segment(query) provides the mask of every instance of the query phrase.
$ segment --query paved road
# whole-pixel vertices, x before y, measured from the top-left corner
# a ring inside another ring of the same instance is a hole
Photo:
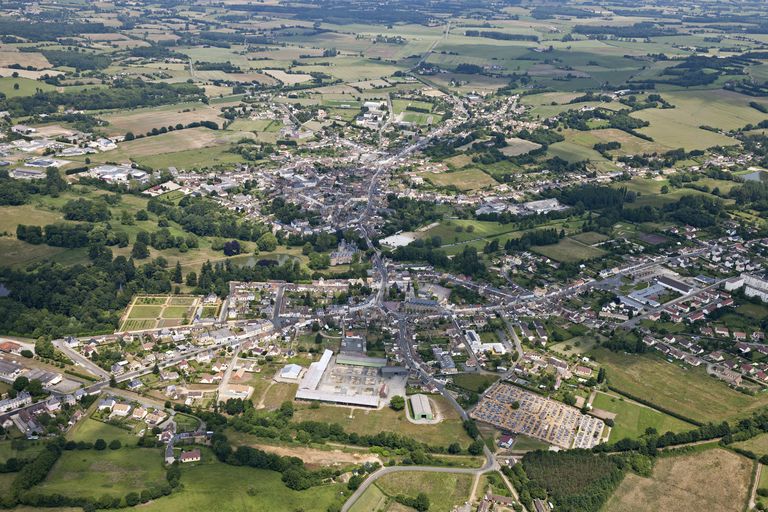
[[[76,364],[85,368],[91,373],[103,379],[110,379],[110,373],[101,368],[89,359],[75,350],[74,350],[67,345],[63,339],[58,339],[53,341],[54,346],[65,354],[69,358],[75,362]]]

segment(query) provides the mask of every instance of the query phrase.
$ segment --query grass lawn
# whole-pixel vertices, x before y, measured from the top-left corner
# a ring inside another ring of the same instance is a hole
[[[732,418],[745,416],[757,409],[768,405],[768,393],[762,393],[756,396],[749,396],[732,389],[724,383],[709,376],[703,368],[684,368],[652,355],[632,355],[615,353],[602,349],[597,349],[591,353],[599,363],[606,368],[608,381],[611,386],[636,396],[645,397],[653,403],[688,417],[704,422],[721,422]]]
[[[472,391],[481,392],[489,387],[493,383],[499,379],[499,375],[492,375],[476,373],[468,373],[464,374],[459,374],[454,376],[453,379],[454,384],[462,388]]]
[[[385,495],[392,496],[402,494],[413,497],[417,496],[420,492],[424,492],[430,499],[430,510],[439,511],[448,511],[468,500],[472,485],[473,476],[469,475],[422,472],[400,472],[386,475],[378,479],[375,484]]]
[[[653,427],[661,434],[668,431],[677,432],[695,429],[695,425],[684,422],[678,419],[629,400],[629,399],[598,393],[593,402],[593,407],[615,413],[615,424],[611,431],[610,441],[614,442],[626,438],[637,438],[644,434],[646,428]]]
[[[420,425],[411,423],[406,419],[404,411],[397,412],[387,407],[380,410],[366,410],[322,405],[316,409],[307,407],[297,408],[294,418],[297,422],[311,420],[338,423],[344,427],[345,431],[361,434],[373,434],[384,431],[394,432],[411,437],[419,441],[435,445],[446,446],[455,441],[459,442],[463,445],[467,445],[470,441],[455,410],[439,396],[430,396],[433,406],[438,407],[445,418],[442,422],[434,425]]]
[[[35,487],[35,491],[45,494],[57,493],[68,496],[97,497],[106,494],[113,496],[123,496],[128,493],[159,485],[165,482],[165,473],[161,449],[125,448],[117,450],[108,450],[65,451],[42,484]]]
[[[190,467],[182,466],[182,491],[141,506],[142,511],[153,512],[173,512],[215,510],[219,512],[293,512],[297,510],[324,511],[333,505],[340,505],[348,495],[345,486],[334,484],[315,487],[302,491],[289,490],[282,482],[280,473],[246,467],[230,466],[214,461],[212,453],[208,450],[203,450],[203,461],[212,461]]]
[[[132,446],[136,445],[138,439],[130,431],[105,423],[89,418],[85,418],[78,423],[67,435],[67,439],[78,441],[86,441],[93,442],[97,439],[101,438],[108,442],[116,439],[121,441],[123,445],[128,445]]]
[[[478,190],[487,187],[493,186],[499,184],[492,177],[478,169],[469,169],[458,171],[441,173],[435,174],[430,172],[422,176],[434,185],[440,187],[454,187],[461,191]]]
[[[603,509],[604,512],[637,512],[653,510],[716,510],[722,512],[740,512],[745,509],[754,461],[722,449],[711,449],[705,451],[684,455],[657,459],[651,478],[640,477],[632,473],[628,474]]]
[[[553,260],[566,263],[571,262],[576,262],[598,258],[607,253],[603,250],[589,246],[569,238],[563,238],[557,244],[542,246],[536,246],[532,248],[533,251],[543,255]]]
[[[35,94],[38,89],[46,92],[55,90],[55,87],[46,83],[28,78],[19,77],[15,78],[11,77],[6,77],[4,78],[0,78],[0,92],[9,98],[24,96],[31,96]],[[14,87],[18,84],[18,88]]]

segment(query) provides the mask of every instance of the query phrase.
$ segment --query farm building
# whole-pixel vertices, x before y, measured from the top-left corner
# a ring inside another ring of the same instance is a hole
[[[428,397],[422,394],[415,394],[410,397],[411,405],[414,419],[419,420],[425,419],[430,420],[434,419],[431,405]]]

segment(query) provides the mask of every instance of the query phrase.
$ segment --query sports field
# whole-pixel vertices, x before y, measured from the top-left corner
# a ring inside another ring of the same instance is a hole
[[[120,325],[119,331],[136,331],[167,327],[172,327],[190,324],[201,301],[201,296],[170,296],[136,296],[123,314]]]
[[[722,449],[712,449],[685,455],[657,459],[651,478],[641,477],[633,473],[628,474],[603,509],[604,512],[643,512],[651,510],[663,511],[698,510],[707,510],[723,512],[740,512],[745,509],[754,462],[746,458]]]
[[[593,357],[606,368],[609,385],[622,391],[645,398],[654,404],[682,415],[703,422],[718,422],[748,415],[755,410],[768,405],[768,393],[762,393],[755,396],[750,396],[732,389],[722,382],[708,375],[703,368],[683,368],[653,355],[634,355],[615,353],[600,348],[592,352]]]
[[[643,435],[647,428],[654,428],[660,434],[670,431],[679,432],[695,429],[695,425],[684,422],[678,419],[622,397],[598,393],[592,404],[594,408],[611,412],[616,414],[609,441],[615,442],[625,438],[636,439]]]

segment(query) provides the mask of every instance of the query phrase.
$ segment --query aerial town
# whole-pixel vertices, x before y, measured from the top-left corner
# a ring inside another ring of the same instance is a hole
[[[0,3],[0,507],[11,510],[94,511],[140,507],[144,511],[497,512],[608,512],[672,510],[754,511],[768,509],[768,31],[765,2],[536,2],[524,0],[493,2],[314,0],[305,3],[190,0],[33,1]]]

